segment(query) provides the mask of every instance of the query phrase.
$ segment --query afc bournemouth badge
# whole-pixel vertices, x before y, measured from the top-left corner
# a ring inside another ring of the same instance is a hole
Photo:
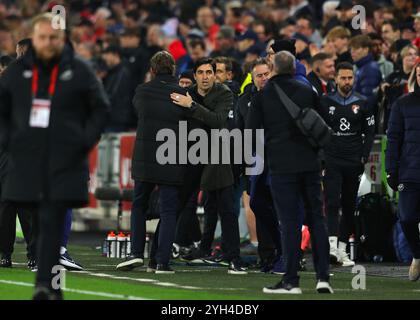
[[[352,111],[355,113],[353,114],[358,114],[360,107],[359,105],[352,105]]]
[[[401,192],[404,190],[404,184],[399,184],[398,187],[398,191]]]
[[[336,108],[334,106],[330,106],[329,109],[329,114],[334,115],[334,113]]]

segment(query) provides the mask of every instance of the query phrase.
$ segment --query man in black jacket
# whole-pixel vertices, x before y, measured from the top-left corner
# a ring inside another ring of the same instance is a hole
[[[280,226],[274,208],[267,177],[268,173],[268,168],[264,162],[264,172],[259,175],[250,176],[249,196],[244,196],[244,202],[248,200],[248,205],[255,216],[257,237],[258,241],[258,252],[260,259],[261,272],[268,272],[279,273],[284,271],[282,255]],[[252,87],[243,94],[239,99],[237,107],[236,117],[237,125],[241,130],[245,130],[245,123],[251,106],[252,100],[257,94],[261,92],[271,77],[272,69],[272,64],[266,59],[260,58],[252,66],[251,71],[253,82]]]
[[[4,267],[8,268],[12,267],[12,254],[14,250],[14,246],[16,237],[16,216],[18,216],[27,247],[28,268],[34,271],[37,269],[36,262],[36,245],[37,219],[36,208],[32,205],[28,205],[17,208],[15,203],[7,201],[0,201],[0,251],[1,255],[0,262],[0,268]],[[2,183],[7,172],[6,168],[8,160],[5,152],[0,149],[0,183]],[[14,60],[7,56],[2,56],[5,58],[10,58],[9,64]],[[0,72],[0,77],[2,72],[6,70],[7,66],[5,66]],[[0,187],[0,196],[1,194],[1,185]]]
[[[312,246],[317,282],[316,290],[321,293],[333,293],[332,289],[329,283],[328,238],[322,210],[320,173],[320,167],[317,153],[306,138],[297,127],[277,93],[274,85],[278,85],[300,108],[318,106],[318,98],[315,92],[310,88],[293,79],[296,62],[295,58],[290,52],[281,51],[274,56],[274,71],[276,75],[272,77],[263,90],[253,101],[247,123],[247,128],[253,129],[264,128],[266,153],[268,162],[269,174],[271,191],[276,212],[280,221],[282,234],[283,256],[285,260],[285,273],[281,281],[274,286],[264,288],[263,292],[277,294],[300,294],[298,271],[299,267],[301,238],[299,205],[302,198],[305,205],[306,220],[311,234]]]
[[[399,191],[398,216],[404,234],[406,238],[413,257],[408,276],[410,281],[416,281],[420,279],[420,234],[419,230],[420,216],[420,137],[419,133],[420,129],[420,67],[418,66],[415,71],[416,78],[414,92],[403,96],[396,100],[392,107],[387,134],[388,141],[385,160],[388,184],[395,191]]]
[[[307,77],[309,81],[317,92],[319,97],[321,97],[326,94],[333,92],[335,89],[334,79],[335,75],[335,66],[334,61],[330,55],[322,52],[317,54],[312,57],[312,70]]]
[[[122,62],[121,55],[121,49],[117,46],[111,45],[102,51],[102,57],[108,68],[107,73],[103,81],[105,89],[111,104],[111,108],[109,120],[105,128],[106,132],[124,132],[136,127],[136,119],[133,106],[131,101],[132,95],[131,89],[132,85],[132,80],[128,67]]]
[[[354,214],[356,206],[356,199],[361,175],[364,170],[364,165],[367,161],[373,143],[375,123],[374,118],[366,102],[366,98],[353,91],[354,76],[353,67],[350,63],[345,62],[338,65],[336,78],[337,92],[323,97],[321,101],[321,108],[320,112],[329,126],[333,129],[335,133],[330,143],[325,149],[325,174],[324,181],[326,194],[330,249],[330,256],[333,263],[338,263],[344,266],[353,266],[354,262],[349,259],[346,250],[348,239],[354,231]],[[339,211],[342,207],[342,216],[339,223]]]
[[[22,203],[35,203],[39,209],[38,269],[34,299],[58,299],[62,298],[59,286],[52,282],[53,266],[58,265],[60,247],[64,229],[64,219],[67,208],[78,207],[88,202],[88,153],[99,139],[106,120],[109,104],[104,91],[91,69],[82,61],[75,57],[72,48],[65,44],[65,35],[63,30],[53,28],[53,14],[44,14],[35,18],[33,24],[33,48],[10,66],[0,81],[0,147],[7,152],[9,161],[2,191],[2,199]]]
[[[132,255],[124,262],[118,265],[116,269],[127,270],[143,265],[143,256],[145,245],[146,223],[146,212],[150,196],[155,187],[159,187],[159,206],[160,220],[155,235],[148,271],[154,271],[158,274],[169,274],[175,272],[168,266],[171,255],[171,250],[175,236],[177,213],[178,208],[183,205],[179,202],[180,188],[184,184],[185,166],[181,164],[177,157],[167,163],[165,159],[160,159],[161,151],[164,145],[159,137],[162,129],[172,131],[176,136],[176,141],[169,142],[177,151],[180,143],[178,133],[180,129],[180,121],[186,120],[186,114],[189,110],[177,106],[170,100],[170,94],[174,92],[178,95],[185,94],[185,90],[178,85],[175,76],[175,62],[172,56],[167,51],[159,51],[152,58],[150,62],[153,80],[147,83],[138,86],[133,101],[138,117],[138,124],[132,164],[132,173],[135,184],[131,220],[132,242]]]
[[[217,164],[211,163],[205,164],[201,176],[201,189],[207,193],[207,197],[205,203],[205,210],[207,215],[215,215],[219,214],[221,219],[224,258],[229,262],[229,267],[228,272],[232,274],[242,274],[246,273],[245,269],[241,266],[240,258],[240,244],[238,220],[234,212],[233,203],[234,199],[233,180],[233,174],[230,164],[223,164],[220,156]],[[223,84],[215,83],[216,77],[216,65],[212,59],[208,58],[204,58],[197,61],[194,67],[194,73],[197,84],[190,90],[191,94],[183,95],[179,95],[175,93],[171,95],[174,103],[190,110],[189,116],[199,128],[204,128],[209,134],[211,129],[223,129],[228,127],[228,117],[233,107],[233,96],[231,91]],[[196,258],[205,258],[209,252],[211,243],[201,243],[200,250]],[[220,139],[216,145],[227,152],[228,150],[225,139]],[[196,185],[192,185],[188,193],[190,195],[200,186]],[[208,230],[204,230],[203,237],[207,238],[205,233],[214,232],[210,225]]]

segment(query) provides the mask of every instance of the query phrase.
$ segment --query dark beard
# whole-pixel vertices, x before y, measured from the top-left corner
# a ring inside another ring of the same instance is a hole
[[[352,86],[346,86],[342,87],[339,87],[340,92],[346,96],[348,96],[348,95],[352,90]]]

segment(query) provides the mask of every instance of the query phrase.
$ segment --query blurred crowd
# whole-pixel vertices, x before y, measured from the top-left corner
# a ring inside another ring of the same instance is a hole
[[[314,56],[320,53],[326,53],[337,63],[345,61],[355,63],[357,68],[362,68],[364,60],[357,56],[367,47],[369,54],[377,64],[381,73],[380,79],[368,68],[362,83],[356,84],[355,90],[368,97],[385,127],[388,106],[401,94],[409,91],[409,76],[417,61],[420,42],[420,11],[417,15],[417,2],[412,0],[365,1],[283,0],[243,1],[203,0],[190,1],[184,0],[76,0],[72,1],[1,0],[0,7],[0,72],[16,55],[16,43],[30,37],[30,21],[38,12],[49,11],[56,5],[63,5],[66,10],[67,33],[76,53],[90,63],[104,84],[112,105],[112,119],[107,128],[111,132],[125,131],[135,128],[136,120],[130,104],[137,84],[150,80],[149,61],[153,54],[163,49],[168,50],[177,62],[177,75],[187,74],[197,60],[204,57],[228,57],[232,63],[231,77],[240,87],[249,76],[250,66],[260,57],[264,57],[274,40],[295,39],[296,57],[305,67],[307,76],[313,71],[320,79],[333,80],[334,72],[322,66],[314,68]],[[351,9],[358,4],[362,5],[366,15],[365,21],[358,19],[357,12]],[[354,28],[354,21],[360,21],[360,28]],[[360,38],[353,38],[361,35],[369,36]]]

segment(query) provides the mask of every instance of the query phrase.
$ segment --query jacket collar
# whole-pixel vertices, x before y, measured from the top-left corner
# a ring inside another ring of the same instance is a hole
[[[294,78],[293,77],[292,75],[282,74],[280,75],[275,75],[269,79],[271,80],[269,81],[281,82],[286,80],[290,80]]]
[[[175,76],[168,74],[158,74],[155,76],[155,80],[158,81],[160,81],[172,83],[176,83],[177,82]]]
[[[72,45],[69,41],[65,45],[61,54],[57,59],[60,67],[68,65],[72,63],[74,59],[74,50]],[[33,47],[32,47],[28,49],[28,51],[22,56],[21,60],[26,69],[32,69],[33,65],[36,60],[36,57],[35,52]]]
[[[355,63],[358,68],[360,68],[374,60],[372,55],[369,53],[368,55],[361,59],[356,62]]]
[[[342,105],[348,105],[355,102],[360,99],[355,95],[354,89],[348,97],[343,97],[337,90],[332,94],[328,96],[334,101]]]

